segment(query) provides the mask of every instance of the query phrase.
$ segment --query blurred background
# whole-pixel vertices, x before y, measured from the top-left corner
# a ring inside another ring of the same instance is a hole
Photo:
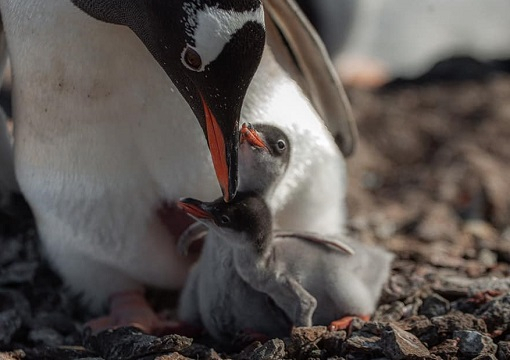
[[[355,155],[349,159],[349,186],[348,199],[352,230],[359,232],[365,241],[382,242],[404,259],[420,259],[437,266],[452,266],[452,259],[456,259],[455,266],[465,266],[478,276],[501,261],[510,262],[510,2],[506,0],[298,0],[322,37],[332,57],[352,103],[359,129],[360,141]],[[472,270],[474,261],[478,270]]]
[[[356,154],[348,159],[349,173],[348,202],[352,226],[368,228],[373,236],[394,239],[395,232],[403,228],[419,240],[441,237],[453,241],[467,225],[475,223],[494,238],[503,238],[510,242],[510,0],[297,0],[324,41],[350,98],[359,128],[360,139]],[[11,117],[10,74],[7,70],[0,94],[0,104]]]
[[[355,154],[347,160],[349,185],[347,193],[350,235],[368,243],[382,244],[397,254],[390,283],[394,295],[385,294],[379,313],[396,320],[411,314],[416,315],[426,294],[423,289],[434,290],[447,311],[460,297],[468,309],[474,310],[467,287],[471,287],[478,278],[484,286],[492,277],[510,279],[510,0],[297,0],[323,38],[351,100],[360,136]],[[63,295],[61,282],[41,259],[34,227],[21,204],[19,208],[0,213],[0,349],[15,335],[20,344],[43,344],[49,346],[81,343],[77,324],[87,317],[74,300]],[[10,76],[8,70],[0,95],[0,104],[11,117]],[[510,327],[499,309],[493,323],[505,329],[508,342]],[[14,324],[9,331],[3,331],[3,324]],[[470,324],[473,319],[451,322]]]

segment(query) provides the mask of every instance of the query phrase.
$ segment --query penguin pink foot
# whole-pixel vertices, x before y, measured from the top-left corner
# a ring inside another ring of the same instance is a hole
[[[137,328],[148,334],[158,335],[165,333],[170,333],[170,331],[178,326],[177,322],[163,319],[156,314],[146,299],[143,292],[138,290],[134,290],[117,293],[111,296],[110,301],[110,314],[106,316],[91,320],[85,325],[91,328],[92,333],[96,334],[104,330],[126,326],[132,326]]]
[[[364,321],[369,321],[370,319],[370,315],[361,315],[357,316],[347,316],[337,320],[331,322],[329,326],[328,325],[328,330],[333,331],[343,330],[347,330],[351,325],[354,318],[359,318],[363,320]]]

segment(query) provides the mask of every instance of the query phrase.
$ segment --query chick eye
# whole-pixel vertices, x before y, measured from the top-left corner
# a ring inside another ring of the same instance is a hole
[[[197,51],[191,47],[187,46],[189,47],[186,47],[183,53],[183,57],[182,58],[185,65],[186,66],[192,70],[197,71],[201,69],[202,65],[202,61],[201,57]]]
[[[221,224],[225,225],[230,223],[231,222],[230,218],[226,215],[222,215],[220,218],[220,220]]]
[[[286,149],[286,142],[283,140],[278,140],[276,145],[279,151],[282,151]]]

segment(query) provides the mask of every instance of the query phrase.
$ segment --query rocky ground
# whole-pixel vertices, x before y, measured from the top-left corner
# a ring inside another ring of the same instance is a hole
[[[370,322],[355,320],[348,331],[329,332],[323,327],[296,329],[289,338],[251,344],[239,353],[223,352],[207,341],[202,344],[187,338],[172,335],[159,338],[142,334],[135,329],[125,328],[92,336],[83,330],[81,324],[89,316],[64,290],[59,280],[41,259],[35,231],[30,220],[11,214],[1,214],[0,222],[0,359],[221,359],[510,359],[510,76],[503,73],[491,73],[476,80],[400,82],[375,91],[349,90],[359,125],[361,140],[357,155],[349,160],[350,184],[348,200],[351,214],[350,227],[352,235],[365,242],[382,244],[397,254],[391,278],[385,288],[378,309]]]

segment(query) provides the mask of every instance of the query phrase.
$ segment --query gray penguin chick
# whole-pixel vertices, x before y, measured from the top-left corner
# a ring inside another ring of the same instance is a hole
[[[257,124],[254,126],[249,123],[244,123],[240,131],[239,162],[239,192],[254,192],[262,196],[266,199],[274,193],[276,187],[288,168],[291,153],[290,142],[284,131],[275,126],[267,124]],[[188,249],[193,242],[204,238],[209,228],[200,222],[195,222],[186,229],[180,237],[178,244],[178,251],[183,255],[188,255]]]
[[[271,211],[259,194],[240,192],[232,202],[226,203],[221,199],[208,203],[192,199],[181,199],[180,207],[209,228],[202,255],[193,269],[180,299],[178,315],[181,320],[196,326],[203,326],[217,340],[225,343],[232,339],[237,332],[248,329],[271,336],[288,336],[291,326],[329,325],[332,321],[348,315],[367,315],[373,313],[383,285],[389,275],[392,255],[379,248],[350,241],[343,249],[340,241],[329,242],[313,235],[273,231]]]

